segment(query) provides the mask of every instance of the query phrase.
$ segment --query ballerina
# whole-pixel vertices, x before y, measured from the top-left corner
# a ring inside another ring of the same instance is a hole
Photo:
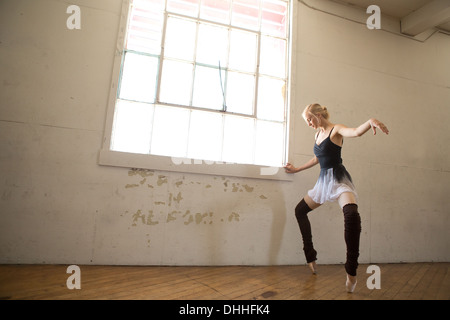
[[[303,243],[303,249],[307,263],[313,274],[317,273],[317,253],[313,246],[311,228],[307,214],[327,201],[338,201],[344,214],[346,253],[345,269],[347,273],[346,284],[347,292],[353,292],[356,286],[357,281],[356,277],[357,273],[361,227],[361,220],[357,203],[357,193],[351,177],[342,162],[341,153],[344,138],[360,137],[372,128],[374,136],[378,127],[385,134],[389,133],[386,126],[376,119],[372,118],[355,128],[350,128],[342,124],[335,124],[330,121],[327,108],[315,103],[307,106],[303,111],[302,115],[308,126],[318,130],[315,137],[314,157],[300,167],[296,167],[288,162],[284,168],[287,173],[297,173],[319,164],[321,169],[317,183],[304,197],[295,208],[295,215],[299,225]]]

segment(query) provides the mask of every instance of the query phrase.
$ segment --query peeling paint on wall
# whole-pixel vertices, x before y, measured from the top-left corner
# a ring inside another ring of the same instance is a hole
[[[226,223],[234,223],[242,221],[241,213],[236,210],[225,212],[218,214],[213,212],[210,207],[204,210],[197,211],[191,204],[192,201],[184,202],[183,191],[183,185],[191,193],[199,197],[206,196],[213,196],[217,199],[217,191],[223,189],[223,192],[231,191],[224,201],[228,201],[232,198],[237,197],[242,197],[236,193],[247,193],[252,194],[256,190],[256,186],[248,184],[242,184],[238,182],[232,182],[232,178],[220,177],[213,177],[214,183],[210,180],[206,182],[198,181],[186,181],[186,177],[179,178],[174,181],[170,181],[170,177],[163,175],[155,175],[154,171],[143,169],[132,169],[128,171],[128,176],[134,178],[139,178],[135,183],[127,183],[124,188],[132,192],[143,185],[150,193],[149,209],[143,208],[125,211],[121,216],[126,216],[131,217],[132,222],[131,226],[155,226],[161,223],[180,223],[185,226],[206,225],[211,225],[215,222]],[[266,195],[260,194],[254,200],[260,201],[268,199]],[[184,205],[188,208],[177,210]],[[174,189],[182,189],[174,193]],[[225,206],[233,204],[227,202]],[[130,211],[135,213],[130,215]]]
[[[171,223],[180,219],[184,225],[188,225],[194,223],[197,225],[202,224],[206,224],[211,225],[215,221],[213,220],[214,214],[213,212],[199,212],[192,214],[190,210],[186,210],[184,214],[182,214],[182,211],[175,210],[168,213],[165,219],[161,219],[167,223]],[[141,209],[139,209],[131,216],[132,220],[132,226],[145,225],[152,226],[156,225],[160,223],[160,221],[156,219],[153,210],[148,210],[148,214],[143,213]],[[227,221],[232,222],[236,221],[239,222],[240,215],[236,212],[232,212],[228,217]],[[130,212],[126,211],[122,216],[127,214]],[[220,219],[221,222],[225,222],[224,219]]]
[[[137,210],[137,212],[132,216],[133,220],[132,218],[133,224],[131,225],[136,226],[136,222],[140,219],[142,220],[142,223],[145,223],[145,217],[146,216],[142,215],[142,211],[141,210]]]
[[[181,213],[178,211],[173,211],[169,213],[168,213],[166,222],[175,221],[176,219],[176,214]]]
[[[145,169],[138,169],[134,168],[128,171],[128,176],[133,176],[138,175],[142,177],[143,178],[144,178],[155,175],[153,170]]]
[[[159,175],[158,178],[157,185],[160,186],[165,183],[168,183],[167,177],[163,175]]]
[[[229,215],[228,220],[229,222],[234,221],[232,220],[239,221],[239,214],[238,214],[234,212],[233,212]]]
[[[173,198],[173,201],[177,202],[179,205],[180,201],[184,198],[181,196],[181,192],[180,191],[177,195],[177,197]],[[172,196],[171,192],[170,195],[171,196]]]
[[[149,225],[154,225],[159,224],[159,221],[153,221],[154,213],[153,215],[153,210],[149,210],[149,213],[147,217],[147,221],[146,224]]]
[[[154,225],[159,224],[159,221],[154,221],[153,218],[154,217],[153,210],[148,210],[148,215],[143,214],[141,209],[138,209],[132,216],[132,226],[137,226],[137,222],[139,221],[143,224],[150,225]]]

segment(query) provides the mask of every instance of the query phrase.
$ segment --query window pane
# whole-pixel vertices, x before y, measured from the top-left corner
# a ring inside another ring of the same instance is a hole
[[[284,78],[286,73],[286,40],[276,38],[263,36],[261,39],[260,64],[260,72],[264,74],[275,76],[279,77]]]
[[[161,34],[164,16],[163,17],[164,1],[162,0],[135,0],[133,3],[133,7],[130,18],[128,28],[126,46],[128,50],[140,51],[155,54],[160,54],[161,46]]]
[[[283,159],[283,136],[284,138],[283,123],[278,123],[258,120],[256,124],[256,131],[255,164],[281,167]]]
[[[223,122],[221,114],[201,111],[192,111],[190,120],[188,158],[215,161],[219,161],[221,156],[222,142],[222,130]]]
[[[223,96],[221,84],[221,75],[218,70],[220,69],[197,66],[195,73],[194,88],[193,101],[193,105],[199,107],[218,110],[222,109],[223,103]],[[222,70],[222,79],[224,79],[224,73]]]
[[[231,25],[253,30],[259,30],[259,4],[260,0],[233,0],[232,9],[232,18]]]
[[[126,53],[122,74],[119,98],[146,102],[154,102],[158,70],[158,58],[130,53]]]
[[[196,32],[196,23],[192,21],[170,17],[169,16],[167,23],[166,31],[164,52],[164,56],[192,61],[194,55]]]
[[[150,150],[152,154],[163,155],[177,157],[186,157],[189,116],[189,110],[181,108],[155,106],[154,120],[152,137],[151,150]]]
[[[198,36],[197,45],[196,61],[202,63],[218,66],[220,61],[222,67],[226,66],[228,50],[228,29],[205,24],[200,24]]]
[[[285,82],[281,80],[265,77],[259,77],[258,97],[257,114],[258,119],[264,119],[278,121],[284,121],[285,97]]]
[[[200,18],[212,21],[221,23],[228,24],[230,19],[230,8],[231,0],[202,0],[200,12]]]
[[[223,153],[222,160],[227,162],[238,163],[252,163],[253,157],[254,120],[252,119],[234,116],[226,115],[225,118],[223,148]]]
[[[227,111],[240,113],[252,115],[253,113],[254,94],[255,80],[255,76],[241,73],[233,72],[229,72],[228,74],[226,90],[226,97]]]
[[[165,0],[133,0],[133,6],[136,7],[143,9],[163,10],[164,10],[165,2]]]
[[[256,61],[257,39],[256,35],[251,33],[233,30],[231,32],[230,47],[229,68],[241,71],[255,72],[256,66]]]
[[[192,82],[193,65],[189,63],[177,62],[178,61],[165,60],[163,65],[162,74],[160,94],[160,101],[162,102],[183,105],[190,105]]]
[[[264,33],[280,37],[286,37],[286,29],[287,7],[287,2],[283,1],[273,0],[263,0],[262,5],[262,12],[261,31]]]
[[[196,17],[198,16],[198,9],[200,0],[168,0],[167,3],[167,10],[170,12],[178,13],[189,16]]]
[[[149,104],[139,103],[121,100],[117,100],[113,128],[111,144],[111,150],[125,152],[140,153],[147,154],[150,148],[150,144],[152,125],[153,106]]]

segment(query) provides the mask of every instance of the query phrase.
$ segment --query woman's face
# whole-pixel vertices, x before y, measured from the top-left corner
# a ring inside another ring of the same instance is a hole
[[[312,129],[317,129],[318,127],[318,118],[310,113],[309,112],[305,114],[305,120],[308,126],[314,128]]]

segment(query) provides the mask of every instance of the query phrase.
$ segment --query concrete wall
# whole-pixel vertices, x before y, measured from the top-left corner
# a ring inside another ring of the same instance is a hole
[[[293,214],[295,206],[316,181],[319,167],[295,175],[294,182],[251,179],[98,166],[98,154],[101,148],[121,6],[121,0],[0,0],[0,263],[114,264],[171,265],[230,265],[305,264],[298,227]],[[448,144],[450,111],[450,37],[438,32],[424,43],[381,30],[368,30],[366,26],[298,4],[295,8],[296,21],[295,72],[292,138],[294,143],[291,161],[298,165],[311,158],[314,132],[301,120],[301,111],[307,103],[318,102],[329,107],[332,121],[354,127],[374,116],[388,124],[390,136],[367,134],[359,139],[346,139],[343,151],[344,163],[352,175],[358,190],[363,226],[360,263],[387,262],[450,261],[449,225],[450,148]],[[337,203],[329,203],[310,214],[319,263],[342,263],[345,258],[342,214]],[[82,30],[68,30],[66,9],[71,3],[81,6]]]

